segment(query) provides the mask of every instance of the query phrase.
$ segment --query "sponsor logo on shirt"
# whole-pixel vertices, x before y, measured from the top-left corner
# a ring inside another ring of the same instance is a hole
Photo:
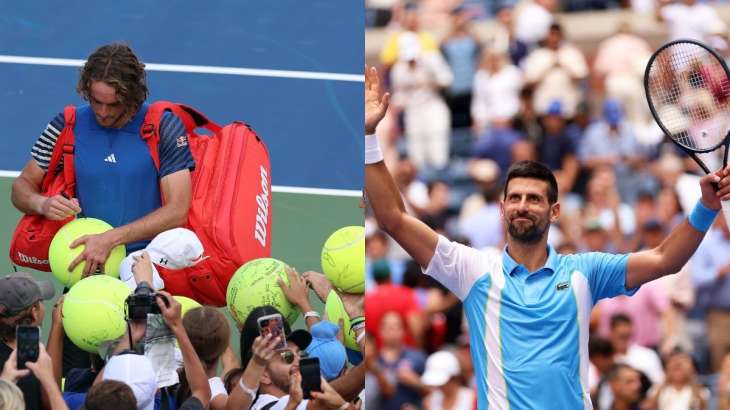
[[[569,288],[569,283],[567,282],[561,282],[556,285],[556,289],[557,291],[561,291]]]
[[[106,162],[113,163],[117,163],[116,159],[114,154],[112,153],[103,160]]]
[[[188,145],[187,139],[188,138],[184,135],[177,137],[176,141],[176,145],[178,148],[183,147]]]

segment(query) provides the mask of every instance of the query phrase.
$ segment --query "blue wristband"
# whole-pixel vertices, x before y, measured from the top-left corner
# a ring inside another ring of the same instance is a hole
[[[692,227],[701,232],[707,232],[711,226],[715,219],[719,211],[710,209],[704,206],[701,201],[698,201],[694,208],[688,217],[688,221]]]

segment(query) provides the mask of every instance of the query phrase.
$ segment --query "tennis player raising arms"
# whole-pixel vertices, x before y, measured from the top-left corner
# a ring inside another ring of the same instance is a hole
[[[370,204],[381,227],[399,243],[423,269],[424,273],[435,278],[462,300],[469,326],[471,350],[478,388],[478,409],[592,409],[587,385],[589,317],[593,305],[601,299],[623,294],[633,295],[643,283],[679,271],[695,251],[720,209],[720,199],[730,199],[730,166],[700,179],[702,196],[688,218],[673,230],[657,248],[628,254],[589,253],[562,256],[547,244],[548,226],[559,219],[560,207],[555,177],[548,168],[538,162],[526,161],[513,164],[507,175],[500,209],[507,243],[503,251],[484,252],[452,242],[436,233],[419,220],[406,214],[400,194],[383,161],[374,133],[388,106],[389,94],[381,95],[376,69],[365,67],[365,188]]]

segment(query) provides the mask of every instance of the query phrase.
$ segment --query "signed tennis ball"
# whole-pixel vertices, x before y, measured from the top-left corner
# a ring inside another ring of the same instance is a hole
[[[71,243],[82,236],[98,234],[111,230],[112,226],[101,220],[93,218],[79,218],[64,225],[55,235],[50,245],[49,252],[49,263],[54,276],[65,287],[70,288],[78,282],[81,278],[86,262],[79,263],[72,272],[68,270],[69,265],[84,249],[85,245],[80,245],[73,249],[69,247]],[[112,249],[101,271],[105,274],[118,278],[120,265],[126,254],[125,248],[122,244]]]
[[[329,237],[322,248],[321,263],[324,273],[333,285],[343,292],[350,293],[363,293],[365,289],[364,276],[365,252],[365,239],[364,226],[347,226],[336,231]]]
[[[325,305],[325,311],[329,321],[339,326],[339,320],[343,319],[343,326],[342,330],[344,334],[344,339],[346,347],[360,352],[360,346],[357,344],[355,332],[350,329],[351,324],[349,316],[345,310],[343,302],[337,293],[333,290],[331,290],[327,297]]]
[[[290,325],[294,323],[300,314],[299,309],[289,302],[277,282],[277,278],[282,278],[287,285],[289,283],[286,272],[287,265],[283,262],[272,258],[260,258],[249,261],[238,269],[232,277],[228,285],[226,299],[228,309],[240,327],[245,321],[251,311],[258,307],[268,305],[278,309]]]
[[[91,353],[97,353],[100,345],[105,341],[114,340],[123,335],[126,329],[125,312],[125,300],[131,292],[130,288],[118,279],[104,275],[94,275],[81,280],[69,290],[64,299],[62,311],[63,317],[63,327],[66,334],[75,345],[84,350]]]

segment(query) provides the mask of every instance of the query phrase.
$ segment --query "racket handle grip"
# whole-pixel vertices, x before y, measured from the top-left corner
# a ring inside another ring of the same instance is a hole
[[[728,228],[726,229],[730,229],[730,199],[726,200],[722,200],[721,203],[723,217],[724,217]]]

